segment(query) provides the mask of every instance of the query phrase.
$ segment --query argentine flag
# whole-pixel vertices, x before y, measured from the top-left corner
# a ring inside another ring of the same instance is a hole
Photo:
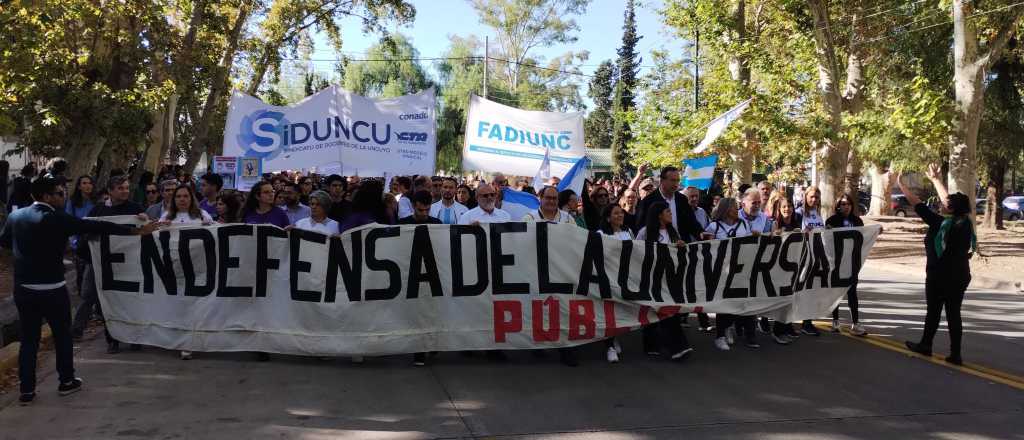
[[[750,104],[751,99],[747,99],[716,118],[707,125],[707,131],[704,138],[700,143],[693,151],[695,153],[700,153],[706,150],[717,138],[721,136],[729,125],[734,121],[740,117]]]
[[[504,188],[502,191],[502,204],[501,209],[509,213],[512,222],[520,222],[524,216],[529,213],[535,212],[539,209],[540,205],[539,199],[535,196],[529,193],[514,190],[510,188]]]
[[[557,188],[559,192],[569,189],[573,190],[580,197],[584,187],[584,183],[588,173],[587,169],[591,161],[585,156],[579,159],[561,180]]]
[[[545,154],[542,163],[535,176],[532,184],[535,190],[539,192],[546,185],[546,181],[551,178],[550,161],[550,149],[545,149]]]
[[[683,160],[684,170],[682,182],[682,187],[693,186],[706,191],[710,186],[712,182],[715,168],[717,163],[718,155],[711,155],[706,157],[687,159]]]

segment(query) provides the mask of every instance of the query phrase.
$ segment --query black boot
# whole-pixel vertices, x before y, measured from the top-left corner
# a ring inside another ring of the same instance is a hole
[[[927,356],[932,356],[932,351],[930,347],[925,347],[919,343],[915,343],[910,341],[906,341],[905,344],[909,350],[922,355]]]

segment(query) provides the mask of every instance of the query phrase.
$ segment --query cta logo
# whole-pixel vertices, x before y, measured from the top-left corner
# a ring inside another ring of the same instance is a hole
[[[428,138],[428,134],[424,132],[397,132],[397,139],[402,142],[409,143],[425,143]]]
[[[280,149],[286,136],[286,132],[289,122],[281,112],[263,109],[244,117],[241,122],[236,140],[245,152],[245,157],[256,157],[265,159],[272,158],[280,153]]]

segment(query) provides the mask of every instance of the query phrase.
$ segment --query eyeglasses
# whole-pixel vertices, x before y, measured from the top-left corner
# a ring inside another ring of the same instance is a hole
[[[477,197],[480,198],[492,198],[496,196],[496,194],[492,194],[478,194]]]

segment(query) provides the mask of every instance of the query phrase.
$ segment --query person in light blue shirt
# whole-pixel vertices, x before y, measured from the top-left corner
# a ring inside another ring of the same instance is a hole
[[[94,182],[91,176],[83,175],[77,179],[73,190],[72,195],[65,205],[65,212],[74,217],[80,219],[85,218],[95,205],[95,199]],[[72,251],[72,255],[75,255],[76,281],[79,291],[81,297],[81,286],[86,262],[76,257],[79,239],[79,235],[75,235],[70,238],[70,244]]]
[[[748,188],[743,195],[743,199],[742,208],[739,213],[740,218],[748,223],[751,233],[756,234],[769,234],[772,230],[772,223],[766,214],[762,211],[761,206],[762,202],[761,197],[761,192],[756,188]]]
[[[457,185],[455,179],[447,177],[443,180],[441,188],[442,192],[440,200],[432,204],[430,210],[430,216],[441,220],[443,224],[457,224],[460,216],[469,210],[465,205],[458,203],[455,199]]]

